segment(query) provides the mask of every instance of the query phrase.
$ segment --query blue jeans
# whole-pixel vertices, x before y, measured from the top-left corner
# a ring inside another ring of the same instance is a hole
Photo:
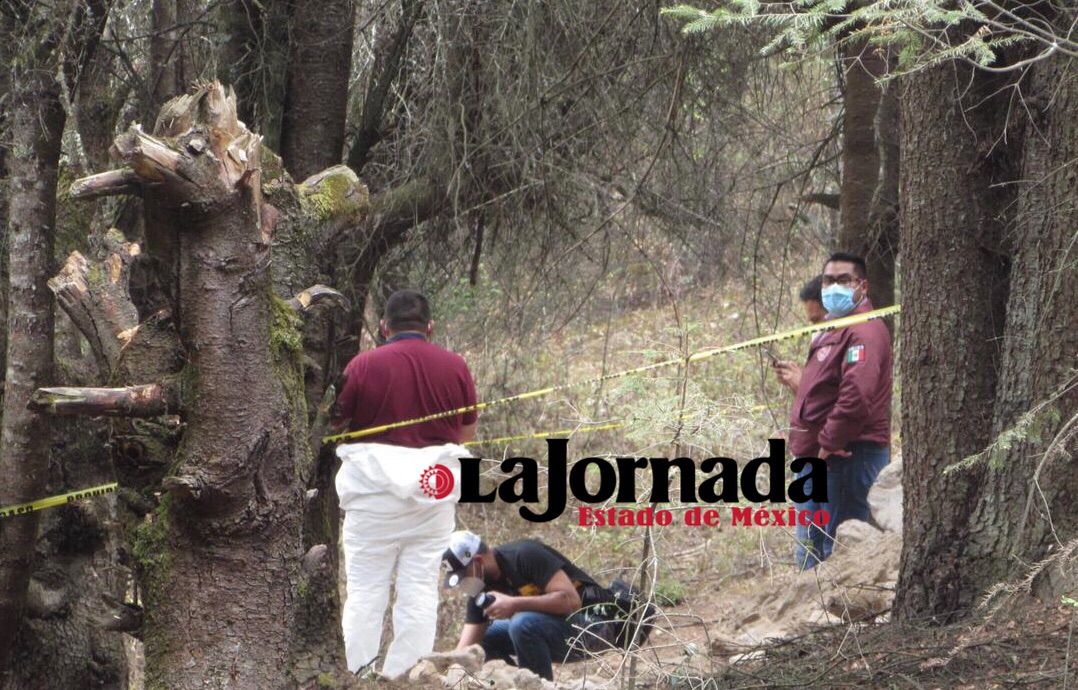
[[[516,665],[527,669],[548,680],[553,680],[552,661],[564,661],[569,651],[568,641],[575,633],[566,618],[533,611],[515,613],[509,620],[497,620],[490,624],[481,643],[488,660],[501,659],[514,664],[509,655],[516,655]]]
[[[868,494],[880,471],[888,464],[890,456],[890,446],[869,442],[853,442],[844,449],[851,453],[850,457],[832,457],[827,463],[828,503],[807,502],[799,505],[801,509],[828,510],[830,514],[830,521],[824,530],[814,525],[796,528],[798,544],[795,550],[795,557],[800,569],[808,569],[830,556],[837,528],[843,522],[850,519],[870,521]],[[811,480],[805,488],[811,491]]]
[[[795,537],[797,541],[795,548],[795,561],[800,570],[810,569],[829,556],[831,552],[831,540],[827,538],[826,527],[821,527],[811,523],[805,527],[798,523],[795,527]],[[820,510],[832,512],[832,505],[830,501],[816,501],[810,500],[795,504],[799,510],[815,511]],[[804,484],[806,493],[812,494],[812,482],[810,478]],[[830,473],[828,473],[828,497],[832,497],[831,490]],[[802,477],[808,474],[810,468],[806,467],[797,477]]]

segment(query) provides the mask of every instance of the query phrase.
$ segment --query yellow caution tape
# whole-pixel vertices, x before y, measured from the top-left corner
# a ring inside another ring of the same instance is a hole
[[[0,507],[0,519],[23,514],[51,507],[62,505],[86,498],[110,493],[117,490],[118,484],[114,482],[46,498],[31,502],[4,507]]]
[[[900,304],[889,307],[749,340],[735,344],[698,351],[685,358],[675,358],[597,377],[536,390],[421,417],[324,437],[322,442],[331,442],[348,438],[359,438],[398,428],[474,411],[479,411],[511,402],[545,396],[554,392],[589,383],[597,383],[678,364],[703,360],[718,355],[786,339],[842,328],[899,313]],[[0,519],[73,502],[79,500],[116,491],[119,485],[114,482],[25,503],[0,508]],[[493,444],[618,429],[627,426],[629,422],[614,422],[605,424],[580,426],[575,428],[471,441],[462,445]],[[766,409],[763,404],[749,409],[755,411]]]
[[[118,489],[118,484],[114,482],[41,499],[36,501],[0,508],[0,519],[60,505],[87,498],[113,492]],[[618,429],[628,426],[630,422],[614,422],[596,425],[583,425],[574,428],[470,441],[461,444],[465,446],[508,443],[522,440],[543,439],[550,437],[570,436],[579,433],[586,433]],[[767,405],[758,405],[749,409],[750,413],[766,409]]]
[[[719,355],[782,340],[799,337],[814,333],[838,329],[900,313],[900,304],[864,313],[823,322],[785,332],[760,337],[730,345],[702,350],[685,357],[674,358],[597,377],[544,388],[411,419],[386,424],[355,431],[325,436],[322,440],[326,443],[369,436],[395,429],[471,412],[481,411],[512,402],[542,397],[552,393],[587,384],[593,384],[675,365],[703,360]]]
[[[629,426],[631,422],[613,422],[597,425],[583,425],[567,429],[533,433],[487,439],[479,439],[466,442],[460,445],[469,446],[491,444],[501,444],[524,440],[543,439],[551,437],[568,437],[576,434],[618,429]],[[756,412],[767,409],[768,405],[758,405],[748,409],[749,412]]]

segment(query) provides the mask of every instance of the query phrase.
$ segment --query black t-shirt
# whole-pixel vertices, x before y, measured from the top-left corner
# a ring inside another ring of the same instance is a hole
[[[559,570],[563,570],[578,589],[584,584],[597,584],[590,576],[555,549],[535,539],[520,539],[494,547],[494,554],[501,571],[501,580],[487,584],[484,591],[495,591],[517,596],[534,596],[542,594],[545,587]],[[467,601],[466,623],[481,623],[486,621],[486,616],[473,597]]]

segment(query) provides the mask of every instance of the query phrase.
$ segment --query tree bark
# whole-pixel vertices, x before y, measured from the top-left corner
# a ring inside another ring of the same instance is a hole
[[[32,65],[16,71],[12,83],[11,129],[14,146],[22,154],[10,160],[8,222],[9,280],[7,332],[8,342],[2,427],[0,431],[0,475],[6,479],[0,486],[0,504],[20,503],[42,497],[46,485],[49,456],[47,420],[25,408],[34,390],[51,382],[53,374],[53,308],[46,283],[52,259],[59,155],[65,117],[55,76],[43,65]],[[39,516],[36,512],[0,522],[0,646],[0,673],[4,672],[23,610],[33,559]]]
[[[897,164],[897,103],[892,88],[888,95],[878,82],[888,71],[887,51],[862,39],[844,44],[840,50],[845,79],[842,161],[842,179],[839,197],[840,219],[839,248],[866,258],[873,303],[881,307],[893,304],[896,230],[897,216],[895,210],[898,191]]]
[[[969,570],[966,559],[971,529],[996,529],[996,521],[973,527],[970,514],[982,482],[983,467],[944,475],[943,469],[983,449],[991,440],[1008,272],[1001,245],[1013,191],[994,183],[1014,179],[1007,157],[1015,153],[1002,144],[990,158],[984,154],[998,127],[999,103],[989,96],[1000,86],[991,79],[960,64],[948,64],[928,69],[904,80],[900,115],[903,140],[901,163],[902,188],[900,205],[903,300],[901,367],[903,373],[902,416],[904,471],[904,547],[895,607],[896,617],[910,619],[928,615],[944,620],[968,608],[976,594],[977,575]]]
[[[873,304],[880,307],[892,305],[895,301],[895,269],[900,240],[899,196],[900,178],[900,140],[898,87],[893,82],[883,87],[876,116],[876,131],[880,162],[880,174],[873,197],[869,217],[868,232],[863,253],[867,264]]]
[[[36,564],[29,584],[26,610],[6,678],[0,682],[2,690],[50,690],[54,688],[98,688],[117,690],[127,688],[128,666],[121,635],[105,627],[112,623],[112,609],[104,605],[105,596],[122,600],[128,584],[127,570],[121,566],[121,538],[116,526],[116,496],[111,494],[40,511],[40,534],[36,544]],[[45,495],[52,495],[113,481],[107,450],[100,442],[105,426],[96,420],[66,419],[49,422],[61,440],[48,448],[53,460]]]
[[[126,163],[148,182],[163,176],[162,188],[153,203],[179,221],[177,313],[180,336],[187,354],[192,397],[183,401],[186,430],[177,463],[164,483],[170,494],[141,540],[156,543],[166,561],[141,560],[148,612],[144,635],[148,684],[167,682],[173,688],[213,686],[279,687],[291,653],[290,627],[296,591],[301,544],[302,499],[310,464],[306,443],[307,419],[294,356],[299,341],[271,293],[268,273],[270,240],[260,222],[260,141],[235,120],[235,102],[217,83],[173,102],[176,117],[157,140],[134,130],[118,138],[115,147]]]
[[[87,0],[80,9],[79,34],[76,38],[79,49],[65,59],[65,76],[73,110],[70,115],[79,134],[79,143],[90,167],[103,166],[108,160],[108,149],[116,119],[126,96],[126,89],[110,87],[111,68],[115,58],[113,52],[97,49],[109,16],[112,0]]]
[[[270,273],[270,248],[281,246],[285,260],[297,253],[304,234],[309,252],[338,225],[358,225],[366,211],[366,190],[347,168],[333,169],[295,186],[269,153],[263,166],[261,141],[236,120],[234,97],[215,82],[165,104],[154,137],[134,128],[117,138],[114,148],[131,173],[98,176],[73,186],[81,196],[138,191],[146,198],[147,212],[167,221],[177,234],[171,246],[177,279],[173,312],[187,363],[178,382],[184,434],[161,484],[167,493],[151,517],[135,531],[133,552],[146,610],[143,626],[148,684],[168,682],[169,687],[288,687],[340,669],[339,637],[321,623],[338,615],[328,546],[305,543],[303,528],[313,470],[303,378],[301,322],[296,307],[274,295],[273,284],[297,281],[319,263],[309,259]],[[156,329],[146,320],[135,328],[112,370],[129,387],[120,391],[78,390],[80,396],[94,395],[112,413],[172,411],[173,402],[126,360]],[[332,292],[318,285],[295,296],[294,303],[303,311]],[[100,305],[109,291],[99,282],[85,303]],[[107,320],[108,309],[99,309],[92,323]],[[102,412],[82,399],[81,412]],[[103,397],[128,400],[127,410]],[[101,265],[119,260],[114,251]]]
[[[225,28],[226,36],[218,57],[218,77],[223,83],[231,84],[237,95],[239,117],[249,128],[262,134],[267,147],[278,151],[280,147],[280,138],[289,51],[288,42],[288,0],[230,0],[221,4],[219,21]]]
[[[7,229],[9,185],[8,145],[0,145],[0,216],[5,224],[0,236],[0,324],[5,325],[0,330],[0,421],[2,421],[3,379],[6,375],[7,329],[8,277],[8,260],[7,255],[8,233]],[[10,101],[0,103],[0,142],[5,144],[9,141],[11,108]],[[4,35],[12,35],[14,28],[14,18],[8,12],[0,12],[0,32]],[[10,69],[0,69],[0,93],[9,93],[10,83]],[[0,62],[6,65],[11,63],[11,45],[0,45]]]
[[[274,240],[273,283],[278,294],[296,294],[287,304],[304,313],[303,333],[306,399],[313,427],[317,429],[319,414],[336,351],[331,333],[337,312],[315,307],[316,303],[328,301],[347,310],[347,300],[322,286],[305,287],[315,280],[331,280],[335,275],[332,249],[351,229],[367,227],[370,199],[366,187],[347,166],[335,165],[293,186],[279,159],[264,149],[264,175],[265,213],[273,218]],[[338,632],[340,628],[340,604],[335,576],[337,572],[339,508],[333,480],[339,463],[331,449],[321,449],[320,435],[312,431],[311,456],[317,458],[309,483],[304,532],[304,549],[319,549],[318,566],[303,570],[304,599],[297,608],[294,635],[295,681],[309,682],[327,669],[344,669],[343,650]]]
[[[188,36],[191,30],[190,24],[195,18],[195,0],[153,0],[151,8],[152,35],[150,45],[149,99],[144,109],[144,116],[148,119],[169,99],[180,94],[196,77]]]
[[[867,231],[872,199],[879,179],[880,160],[876,137],[876,120],[881,90],[876,80],[886,73],[886,60],[880,55],[877,47],[868,45],[865,39],[844,44],[841,49],[841,58],[845,80],[842,155],[842,178],[840,192],[840,245],[856,250],[863,246]]]
[[[1033,115],[1027,126],[1014,229],[1014,248],[1002,359],[991,428],[993,439],[1018,429],[1011,444],[985,453],[986,477],[979,501],[969,520],[975,525],[991,525],[991,529],[973,530],[967,548],[967,567],[973,587],[983,589],[1037,561],[1078,536],[1078,473],[1073,462],[1078,446],[1078,263],[1075,259],[1075,229],[1078,224],[1074,163],[1078,155],[1078,81],[1068,60],[1056,58],[1036,65],[1024,84],[1024,95]]]
[[[110,147],[117,119],[128,94],[128,90],[113,82],[111,71],[116,56],[108,50],[97,50],[83,72],[74,95],[74,118],[89,169],[100,169],[107,165]]]
[[[287,170],[297,179],[303,179],[323,169],[341,162],[343,154],[353,39],[355,9],[354,0],[330,0],[319,2],[296,0],[293,6],[291,29],[291,48],[281,136],[281,155]]]
[[[19,621],[2,614],[4,632],[17,635],[10,662],[4,665],[0,687],[24,689],[55,687],[126,688],[127,668],[121,638],[98,627],[101,595],[122,596],[127,581],[117,565],[118,545],[110,526],[115,522],[112,497],[73,504],[34,515],[39,527],[34,549],[37,558],[26,589],[25,615]],[[13,79],[22,94],[14,99],[24,118],[16,137],[19,165],[24,174],[22,196],[36,197],[32,232],[40,238],[58,238],[79,225],[67,226],[56,205],[57,161],[64,119],[60,103],[61,79],[68,95],[80,93],[112,4],[103,0],[80,0],[72,3],[24,5],[5,3],[6,36],[19,56]],[[42,483],[29,500],[109,481],[112,477],[105,451],[97,443],[101,424],[82,421],[53,422],[47,426],[39,417],[36,429],[26,429],[35,450],[12,475],[5,467],[4,476],[31,476]],[[52,306],[41,292],[41,272],[52,265],[52,247],[41,247],[37,256],[24,241],[15,262],[20,266],[19,289],[35,291],[37,315],[32,330],[33,342],[19,344],[54,367]],[[41,427],[57,432],[64,442],[52,445]],[[61,357],[56,377],[71,371]],[[21,273],[35,264],[32,283]],[[20,439],[13,451],[21,453],[26,439]],[[28,322],[29,312],[12,317]],[[16,366],[25,367],[31,363],[22,359]],[[82,159],[73,149],[72,160]],[[18,594],[5,587],[5,594]],[[35,372],[22,370],[23,377]]]

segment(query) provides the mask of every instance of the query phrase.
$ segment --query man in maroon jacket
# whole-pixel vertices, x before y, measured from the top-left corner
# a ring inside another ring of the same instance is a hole
[[[818,457],[827,460],[828,494],[831,513],[820,561],[829,557],[837,526],[847,519],[869,520],[867,494],[880,470],[889,462],[892,383],[892,352],[889,332],[882,320],[872,320],[822,334],[812,342],[807,361],[801,374],[791,415],[790,448],[795,457]],[[822,300],[830,319],[872,311],[865,263],[860,257],[837,252],[825,262],[822,278]]]

